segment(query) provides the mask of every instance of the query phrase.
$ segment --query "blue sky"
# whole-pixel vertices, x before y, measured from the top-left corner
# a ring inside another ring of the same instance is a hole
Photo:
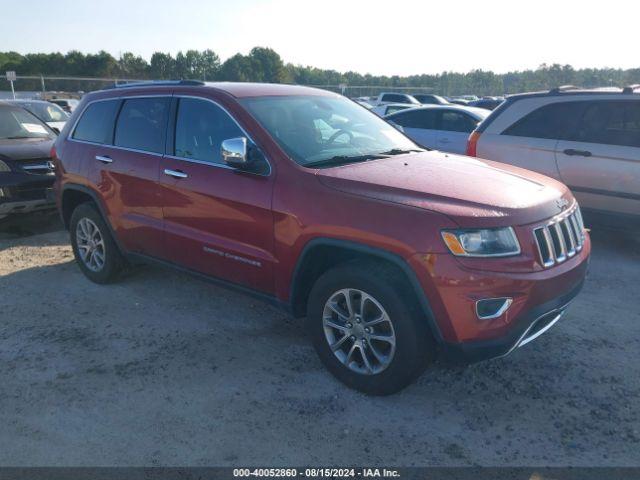
[[[254,46],[266,46],[274,49],[288,62],[346,71],[353,70],[363,73],[398,75],[452,71],[467,71],[477,68],[499,72],[537,67],[542,63],[568,63],[576,67],[613,67],[630,68],[640,66],[637,54],[637,7],[634,3],[614,0],[606,3],[565,0],[542,0],[524,2],[488,0],[473,1],[453,0],[442,1],[412,0],[377,1],[347,0],[181,0],[177,1],[123,0],[96,1],[46,0],[0,0],[0,51],[14,50],[22,53],[77,50],[93,52],[103,49],[117,56],[120,52],[131,51],[148,59],[154,50],[175,53],[179,50],[212,48],[224,59],[238,52],[246,53]]]

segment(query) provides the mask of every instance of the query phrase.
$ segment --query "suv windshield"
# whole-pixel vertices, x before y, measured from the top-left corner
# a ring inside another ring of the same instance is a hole
[[[21,104],[24,108],[28,110],[45,122],[65,122],[69,119],[67,113],[59,106],[55,104],[47,102],[26,102]]]
[[[292,159],[302,166],[322,165],[329,166],[334,159],[336,163],[345,163],[363,161],[383,155],[391,155],[410,150],[421,150],[418,146],[389,124],[374,114],[353,102],[341,97],[309,96],[250,97],[240,101],[271,135]]]
[[[25,110],[20,108],[0,108],[0,139],[42,138],[55,138],[52,133],[41,121],[32,114]]]

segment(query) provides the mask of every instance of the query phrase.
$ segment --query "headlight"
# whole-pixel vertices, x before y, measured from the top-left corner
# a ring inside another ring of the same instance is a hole
[[[4,162],[1,159],[0,161],[0,173],[5,172],[10,172],[11,170],[9,166]]]
[[[516,255],[520,253],[520,247],[514,231],[510,226],[505,228],[449,230],[442,231],[442,236],[446,245],[453,254],[457,256],[478,257],[498,257]]]

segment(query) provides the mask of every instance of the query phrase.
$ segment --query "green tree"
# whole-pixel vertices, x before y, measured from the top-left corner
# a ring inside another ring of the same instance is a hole
[[[227,81],[232,81],[247,82],[253,80],[252,62],[245,56],[241,54],[236,54],[228,59],[221,65],[219,79]]]
[[[341,84],[370,86],[375,88],[358,90],[358,95],[375,94],[381,89],[412,87],[445,95],[472,93],[479,95],[495,95],[547,89],[564,84],[572,84],[587,87],[615,85],[620,86],[640,83],[640,67],[626,70],[607,68],[597,69],[589,68],[576,70],[569,65],[544,64],[533,70],[515,71],[499,74],[482,70],[475,70],[465,73],[447,72],[406,76],[380,76],[350,71],[342,72],[301,65],[285,64],[277,52],[269,48],[254,47],[248,55],[236,54],[221,64],[219,56],[212,50],[178,52],[174,59],[169,53],[155,52],[148,63],[145,59],[130,52],[125,53],[117,60],[106,51],[86,55],[81,52],[73,50],[65,54],[57,52],[20,54],[16,52],[0,52],[0,73],[13,69],[20,75],[59,75],[63,76],[148,78],[161,79],[173,78],[177,79],[186,78],[209,80],[217,79],[233,81],[290,82],[301,84],[336,87]],[[47,88],[70,88],[69,82],[47,81]],[[21,87],[39,89],[39,80],[27,81],[21,79]],[[77,89],[99,88],[105,83],[77,83]],[[8,82],[0,82],[0,88],[8,89]]]
[[[150,77],[156,79],[169,79],[175,77],[176,63],[171,54],[160,52],[155,52],[152,56],[150,62]]]
[[[256,47],[251,50],[248,60],[251,65],[251,72],[249,76],[252,81],[275,83],[284,83],[290,80],[288,72],[280,56],[273,50],[269,48]]]
[[[129,78],[147,78],[149,69],[148,63],[141,56],[137,56],[130,52],[123,53],[118,61],[118,72],[122,77]]]
[[[201,78],[204,80],[213,80],[217,79],[219,74],[221,65],[219,56],[211,49],[207,49],[201,53],[200,64],[200,68]]]

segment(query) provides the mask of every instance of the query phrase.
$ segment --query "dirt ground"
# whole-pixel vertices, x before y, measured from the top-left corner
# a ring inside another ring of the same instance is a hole
[[[105,465],[214,465],[218,466],[335,465],[640,466],[640,239],[636,236],[595,231],[591,273],[585,288],[568,313],[551,331],[507,357],[463,368],[438,365],[405,391],[387,398],[371,398],[346,389],[324,370],[307,340],[301,323],[258,301],[175,272],[152,267],[141,267],[116,285],[97,286],[85,279],[74,263],[66,235],[54,217],[40,217],[30,223],[0,223],[0,465]]]

